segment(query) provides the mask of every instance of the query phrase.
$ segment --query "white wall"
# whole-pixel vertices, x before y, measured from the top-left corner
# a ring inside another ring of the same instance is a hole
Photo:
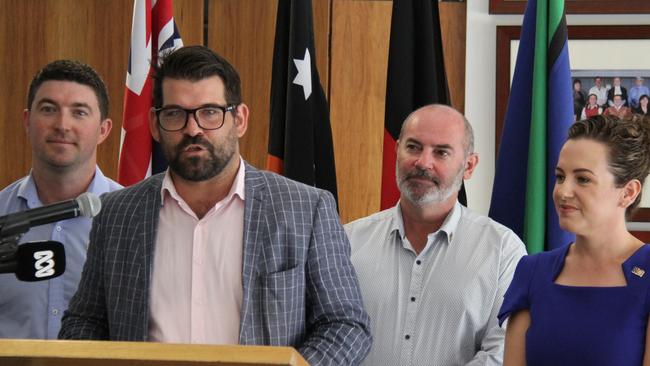
[[[522,25],[523,15],[497,15],[489,14],[488,9],[489,0],[467,0],[467,16],[466,91],[465,112],[468,119],[474,128],[476,137],[476,149],[480,157],[479,165],[472,178],[466,184],[469,207],[487,215],[489,208],[495,161],[495,115],[496,29],[497,25]],[[650,15],[567,15],[567,25],[587,25],[650,24]]]

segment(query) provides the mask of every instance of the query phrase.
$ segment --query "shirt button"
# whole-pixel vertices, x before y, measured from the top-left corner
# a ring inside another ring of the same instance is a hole
[[[413,302],[415,302],[416,298],[415,297],[411,297],[410,300]]]
[[[51,313],[53,314],[51,315],[56,315],[54,316],[58,315],[59,312],[58,309],[52,309]]]
[[[56,227],[56,231],[60,232],[62,230],[61,226],[57,225]]]
[[[416,264],[419,265],[421,264],[421,260],[416,260]]]
[[[405,339],[408,340],[410,339],[410,335],[406,334],[408,335],[405,335]]]

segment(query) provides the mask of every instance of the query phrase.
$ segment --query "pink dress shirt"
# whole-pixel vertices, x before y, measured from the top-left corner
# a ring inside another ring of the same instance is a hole
[[[209,210],[200,220],[176,191],[169,170],[165,175],[161,191],[162,202],[155,245],[153,272],[150,289],[150,312],[149,333],[151,341],[171,343],[238,344],[243,293],[242,270],[244,212],[244,185],[245,167],[240,159],[239,171],[228,195]]]

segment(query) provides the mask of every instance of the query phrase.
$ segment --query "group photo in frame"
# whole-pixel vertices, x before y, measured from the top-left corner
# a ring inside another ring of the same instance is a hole
[[[646,82],[650,73],[650,69],[622,70],[598,69],[571,69],[574,103],[574,120],[585,119],[596,114],[611,114],[620,117],[629,117],[633,114],[639,114],[650,115],[650,90]]]
[[[595,77],[600,77],[603,85],[612,84],[614,78],[620,78],[622,86],[629,90],[638,77],[642,77],[647,87],[650,83],[650,59],[646,55],[650,54],[650,25],[586,25],[584,26],[568,26],[569,56],[573,80],[577,78],[581,79],[583,92],[588,92],[593,85]],[[496,79],[496,102],[495,109],[496,145],[498,149],[506,112],[511,83],[514,70],[521,28],[520,26],[497,26]],[[645,187],[640,207],[629,221],[640,222],[650,222],[650,187]]]

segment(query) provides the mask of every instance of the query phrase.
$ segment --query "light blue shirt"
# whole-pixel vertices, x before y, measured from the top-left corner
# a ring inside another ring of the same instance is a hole
[[[465,365],[501,365],[505,330],[497,325],[497,315],[519,259],[525,254],[524,244],[511,230],[487,217],[478,214],[462,206],[457,202],[439,230],[429,234],[425,248],[417,255],[405,234],[400,205],[345,225],[352,249],[351,259],[359,280],[365,307],[371,318],[371,330],[373,334],[373,347],[363,364],[368,366],[393,365],[407,366],[424,365],[448,366]]]
[[[22,236],[20,243],[41,240],[51,240],[61,242],[65,247],[66,267],[65,272],[59,277],[49,280],[37,282],[20,282],[13,273],[0,274],[0,338],[17,338],[56,339],[59,331],[61,318],[78,286],[86,255],[92,218],[78,217],[32,228]],[[0,216],[42,206],[31,174],[13,183],[0,192]],[[122,188],[122,186],[102,174],[98,167],[87,191],[98,195]]]
[[[631,87],[629,91],[628,96],[630,103],[633,108],[638,108],[639,106],[639,100],[640,96],[645,95],[646,95],[650,97],[650,91],[648,87],[644,85],[638,86],[634,85],[636,86]]]

